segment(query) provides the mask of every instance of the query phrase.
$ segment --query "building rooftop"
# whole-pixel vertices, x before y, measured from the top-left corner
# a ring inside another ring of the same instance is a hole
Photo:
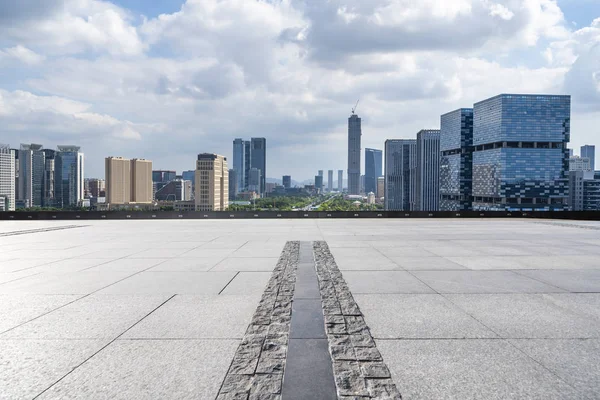
[[[331,398],[332,391],[365,399],[401,393],[403,399],[592,399],[600,396],[600,222],[500,219],[338,219],[334,220],[229,220],[13,221],[0,223],[0,398],[101,398],[206,399],[229,398],[240,392],[262,393],[265,398],[297,398],[299,392],[316,399]]]

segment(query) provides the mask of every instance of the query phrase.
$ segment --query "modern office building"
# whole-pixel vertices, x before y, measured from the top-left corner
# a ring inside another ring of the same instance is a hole
[[[153,170],[152,173],[152,183],[154,187],[154,192],[159,190],[169,182],[177,178],[176,171],[170,170]]]
[[[195,190],[195,170],[190,170],[186,171],[182,171],[182,179],[186,181],[190,181],[191,183],[191,199],[192,201],[194,196]]]
[[[569,172],[569,206],[572,211],[600,211],[600,174],[594,172],[589,170],[573,170]]]
[[[260,183],[259,194],[264,195],[266,188],[266,177],[267,173],[266,166],[266,138],[251,138],[251,168],[256,168],[260,170]]]
[[[419,211],[439,211],[439,191],[440,149],[440,130],[422,130],[417,133],[416,186],[415,209]]]
[[[11,149],[9,145],[1,144],[0,145],[0,207],[5,211],[14,211],[16,202],[15,175],[15,151]]]
[[[286,190],[291,188],[291,176],[287,175],[284,175],[282,178],[282,184]]]
[[[341,193],[343,192],[343,170],[338,170],[338,192]]]
[[[230,198],[237,196],[237,193],[245,189],[245,175],[246,167],[245,156],[246,154],[244,140],[241,138],[237,138],[233,140],[233,156],[232,167],[229,172],[229,179],[231,179],[231,171],[235,171],[236,184],[232,187],[236,189],[235,193],[231,193],[231,185],[230,188]]]
[[[45,156],[42,145],[38,144],[21,144],[19,151],[19,181],[18,196],[17,200],[25,207],[39,207],[43,206],[44,192]]]
[[[105,159],[106,199],[106,203],[114,205],[121,205],[131,203],[131,160],[121,157],[108,157]]]
[[[139,204],[149,204],[153,202],[152,169],[152,161],[144,159],[131,159],[131,202]]]
[[[570,148],[568,149],[569,155],[569,157],[573,157],[574,155],[574,150]]]
[[[361,175],[360,178],[360,194],[364,194],[365,192],[365,175]]]
[[[249,185],[249,180],[251,165],[251,156],[252,152],[251,147],[251,142],[249,141],[244,141],[244,190],[248,189]]]
[[[328,182],[327,186],[328,188],[328,192],[332,192],[333,190],[333,177],[334,171],[332,170],[328,170]]]
[[[43,194],[42,202],[44,207],[52,207],[56,205],[56,201],[55,197],[56,193],[55,181],[56,177],[55,160],[56,151],[51,149],[44,149],[45,166],[44,171]]]
[[[217,154],[202,153],[198,155],[196,173],[196,180],[195,207],[196,211],[225,211],[228,207],[229,203],[228,184],[229,182],[227,161],[225,157]]]
[[[107,182],[103,179],[91,178],[93,179],[89,179],[88,183],[91,197],[97,198],[98,197],[105,197],[106,183]]]
[[[411,211],[415,209],[416,182],[416,159],[417,145],[415,139],[388,139],[385,143],[385,169],[384,173],[385,181],[385,209],[393,211],[397,210],[404,211]]]
[[[441,116],[440,143],[440,170],[439,174],[440,196],[440,203],[439,210],[444,211],[467,211],[472,210],[472,186],[473,164],[472,160],[473,154],[472,150],[473,138],[473,108],[461,108]]]
[[[238,183],[239,185],[237,170],[235,169],[229,169],[228,174],[229,174],[228,179],[228,184],[229,200],[233,202],[236,198],[238,192]],[[235,156],[235,140],[234,142],[234,158]],[[242,147],[243,149],[243,145],[242,143]],[[235,158],[234,161],[235,163]]]
[[[315,189],[319,194],[323,193],[323,176],[321,175],[316,175],[315,178]]]
[[[595,169],[595,145],[585,145],[580,147],[580,156],[583,158],[588,158],[590,161],[590,167],[593,172]]]
[[[365,148],[365,192],[371,192],[376,193],[377,189],[377,178],[383,176],[382,169],[382,151],[377,149]]]
[[[78,206],[84,198],[84,155],[78,146],[63,145],[57,147],[54,164],[55,170],[55,176],[54,183],[55,191],[54,202],[56,206],[61,207]]]
[[[376,195],[378,199],[379,199],[385,196],[385,177],[383,176],[377,178],[377,190]]]
[[[567,210],[568,190],[568,150],[567,145],[570,139],[570,96],[558,95],[536,95],[502,94],[474,104],[473,152],[473,210],[519,210],[523,211],[536,210]]]
[[[260,195],[260,187],[262,179],[261,172],[261,170],[257,168],[251,168],[249,172],[249,179],[248,190],[251,191],[255,192]]]
[[[325,176],[324,175],[324,171],[322,170],[318,170],[318,175],[321,177]]]
[[[360,195],[361,160],[361,138],[362,134],[361,127],[361,119],[354,113],[348,118],[348,168],[347,172],[348,176],[348,193],[351,195]]]
[[[593,171],[590,158],[586,157],[572,156],[573,157],[569,157],[569,171]]]
[[[168,183],[156,192],[155,197],[156,201],[191,201],[191,181],[184,180],[180,178],[176,178]]]

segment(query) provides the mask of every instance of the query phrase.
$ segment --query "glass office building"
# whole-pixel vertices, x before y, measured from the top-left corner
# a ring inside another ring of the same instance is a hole
[[[473,108],[463,108],[448,113],[441,116],[440,144],[440,211],[467,211],[472,210],[472,155],[473,133]]]
[[[385,169],[384,173],[385,179],[385,209],[392,211],[415,211],[416,182],[416,161],[417,143],[415,139],[389,139],[385,141]]]
[[[376,193],[377,189],[377,178],[382,177],[382,151],[377,149],[367,148],[365,150],[365,193],[371,192]]]
[[[473,139],[473,186],[472,190],[474,210],[506,210],[510,211],[553,210],[566,210],[568,193],[568,153],[567,144],[570,139],[570,96],[546,95],[525,95],[503,94],[474,104]]]
[[[59,207],[77,206],[84,197],[84,156],[79,146],[58,146],[55,156],[55,176],[54,180],[55,190],[55,204]]]

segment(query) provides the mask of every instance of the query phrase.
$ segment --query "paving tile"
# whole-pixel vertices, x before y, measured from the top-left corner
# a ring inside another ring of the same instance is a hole
[[[158,341],[134,340],[118,340],[110,345],[41,396],[40,399],[68,398],[73,399],[138,399],[142,398],[153,399],[214,399],[230,364],[238,342],[229,340],[164,340]]]
[[[385,256],[390,257],[433,257],[440,256],[440,254],[435,254],[429,251],[422,247],[391,247],[387,248],[382,248],[378,251]]]
[[[414,275],[439,293],[540,293],[563,292],[565,291],[554,286],[544,284],[536,280],[528,278],[510,271],[415,271]]]
[[[365,293],[368,294],[382,294],[386,293],[391,294],[414,293],[434,293],[434,291],[406,271],[344,271],[343,275],[353,294]]]
[[[387,295],[360,294],[354,296],[374,337],[381,339],[404,338],[495,338],[497,335],[439,294],[427,294],[409,295],[405,294]]]
[[[255,294],[262,295],[272,274],[271,272],[239,272],[221,293],[221,295],[253,295]]]
[[[388,258],[383,256],[375,257],[362,257],[357,256],[353,257],[335,257],[336,264],[341,271],[366,271],[370,270],[374,271],[393,270],[401,270],[401,267]]]
[[[131,274],[146,270],[152,268],[152,267],[167,261],[169,259],[145,258],[136,259],[124,258],[123,259],[113,260],[106,260],[100,265],[86,268],[86,271],[95,271],[99,272],[116,271],[123,271],[128,272]]]
[[[216,248],[207,248],[203,246],[202,247],[191,250],[180,255],[179,257],[184,258],[213,258],[219,257],[223,259],[231,255],[236,249],[219,248],[215,249]]]
[[[444,296],[503,338],[600,338],[600,321],[577,314],[564,307],[559,307],[551,301],[553,295],[535,294],[449,294]]]
[[[400,267],[407,270],[445,270],[468,269],[462,265],[449,260],[448,258],[442,257],[399,257],[393,256],[389,258]]]
[[[523,257],[517,256],[487,256],[465,257],[454,257],[447,257],[450,261],[463,266],[468,269],[477,270],[509,270],[530,268],[521,261]]]
[[[55,261],[59,261],[61,259],[14,259],[12,260],[7,260],[0,262],[0,272],[4,273],[13,272],[18,272],[24,270],[30,269],[47,264]]]
[[[403,398],[415,400],[420,399],[552,399],[581,399],[581,393],[560,379],[505,341],[484,339],[467,339],[460,340],[378,340],[377,345],[390,370],[393,380],[398,383]]]
[[[134,259],[140,258],[161,259],[165,259],[177,257],[189,251],[189,249],[173,248],[156,248],[152,249],[149,249],[138,252],[127,257]]]
[[[191,271],[200,272],[207,271],[219,263],[223,259],[220,257],[211,257],[207,258],[177,258],[165,260],[161,262],[148,270],[150,271]]]
[[[180,338],[194,339],[217,338],[242,338],[248,326],[260,299],[260,295],[232,296],[204,295],[206,296],[178,295],[172,299],[126,333],[123,338],[143,338],[147,339],[162,338]]]
[[[98,293],[107,294],[215,294],[219,293],[235,275],[235,272],[176,272],[154,271],[146,271],[134,275],[104,289]]]
[[[520,271],[519,273],[536,279],[572,292],[600,292],[600,269],[593,270],[542,270]]]
[[[0,399],[32,399],[53,384],[104,346],[108,342],[100,340],[0,340]]]
[[[81,297],[77,295],[35,295],[13,294],[0,294],[0,333],[17,326],[30,320],[64,305]]]
[[[325,332],[323,312],[320,299],[299,299],[295,298],[292,304],[292,314],[293,316],[291,321],[290,336],[291,339],[327,339]]]
[[[581,398],[587,398],[592,399],[600,397],[600,340],[587,339],[583,340],[558,340],[554,339],[548,340],[541,339],[529,340],[513,340],[509,342],[520,349],[571,385],[578,389],[582,394]]]
[[[277,257],[265,258],[252,257],[242,258],[235,258],[231,257],[223,260],[214,267],[211,271],[272,271],[276,266],[278,259]]]

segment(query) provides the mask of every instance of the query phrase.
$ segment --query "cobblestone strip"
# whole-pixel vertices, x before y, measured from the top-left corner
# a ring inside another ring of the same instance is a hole
[[[389,371],[380,354],[365,322],[363,316],[350,291],[329,250],[327,242],[314,242],[314,251],[329,348],[332,359],[338,398],[346,400],[355,399],[392,399],[396,400],[402,398],[392,379]]]
[[[300,242],[287,242],[244,337],[235,354],[231,365],[220,389],[217,400],[281,400],[281,391],[286,359],[291,317],[292,304],[299,254]]]

